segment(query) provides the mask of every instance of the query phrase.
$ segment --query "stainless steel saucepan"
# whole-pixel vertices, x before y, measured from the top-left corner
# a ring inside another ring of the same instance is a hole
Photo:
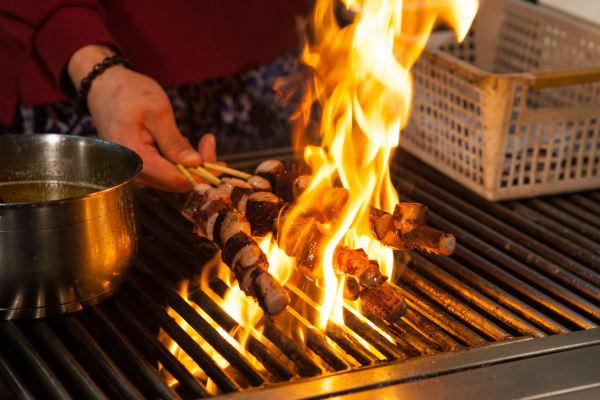
[[[94,139],[50,134],[38,135],[15,135],[0,137],[0,185],[32,184],[52,188],[67,186],[96,188],[94,193],[64,199],[23,203],[0,204],[0,319],[35,318],[71,312],[96,304],[114,294],[126,278],[138,250],[138,225],[134,200],[135,188],[133,179],[142,169],[142,160],[135,152],[115,144]]]

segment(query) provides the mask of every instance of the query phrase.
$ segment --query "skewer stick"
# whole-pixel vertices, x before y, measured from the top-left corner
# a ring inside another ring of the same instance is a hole
[[[196,183],[196,181],[194,179],[188,172],[182,164],[177,163],[176,166],[182,175],[189,181],[192,186],[193,187]]]
[[[221,165],[208,162],[204,162],[203,164],[205,168],[207,168],[223,172],[228,174],[239,178],[245,180],[251,176],[253,175],[222,166]]]
[[[220,184],[220,180],[205,169],[199,166],[195,168],[188,168],[189,172],[190,172],[204,179],[214,186],[218,186]]]

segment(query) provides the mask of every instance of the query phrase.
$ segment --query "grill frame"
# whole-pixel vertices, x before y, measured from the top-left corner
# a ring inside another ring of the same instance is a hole
[[[267,321],[264,335],[272,344],[266,345],[252,336],[246,348],[267,367],[267,375],[256,370],[241,353],[220,336],[205,319],[209,317],[230,333],[240,325],[194,284],[189,287],[189,299],[200,306],[205,315],[200,315],[180,297],[174,285],[182,279],[196,278],[215,251],[199,245],[188,224],[178,213],[178,200],[172,195],[143,189],[138,193],[143,234],[140,243],[141,251],[131,276],[117,295],[101,305],[66,316],[30,321],[0,321],[0,345],[0,378],[17,398],[141,398],[155,396],[172,399],[208,397],[207,388],[156,339],[159,325],[227,392],[222,397],[251,398],[270,395],[286,398],[314,398],[354,393],[426,379],[599,344],[600,330],[590,329],[600,324],[595,285],[587,288],[581,283],[593,276],[595,264],[582,258],[575,260],[563,254],[587,246],[588,253],[599,254],[589,243],[544,236],[548,228],[526,219],[537,212],[562,210],[554,224],[569,224],[568,239],[598,233],[593,221],[577,224],[568,215],[593,216],[600,194],[575,195],[500,204],[491,204],[400,151],[391,164],[393,180],[405,200],[417,200],[431,206],[429,225],[455,233],[458,240],[456,255],[449,258],[409,251],[410,265],[399,279],[410,308],[406,318],[391,326],[371,315],[368,319],[398,341],[395,346],[347,310],[345,323],[377,349],[370,352],[348,334],[348,329],[331,323],[327,336],[354,358],[354,362],[329,344],[322,332],[308,329],[307,348],[300,347],[282,331],[280,321]],[[237,369],[222,370],[199,345],[192,340],[164,310],[171,306],[204,336]],[[296,156],[290,148],[238,155],[229,160],[231,166],[242,170],[270,157],[292,162]],[[181,382],[179,391],[172,390],[156,370],[159,361]],[[550,272],[559,280],[574,275],[571,295],[544,274]],[[517,250],[501,248],[515,231],[514,225],[527,233],[521,234]],[[28,371],[14,361],[23,358],[40,384],[35,387],[24,375]],[[550,244],[555,248],[553,262],[531,251],[543,252]],[[283,316],[289,320],[298,319],[292,308]],[[575,307],[588,313],[591,321],[568,307]],[[475,236],[496,239],[494,247]],[[482,224],[481,220],[501,230],[505,235]],[[389,360],[380,362],[377,352]],[[313,353],[326,362],[316,362]],[[522,251],[534,255],[523,258]],[[496,219],[501,216],[510,226]],[[291,359],[297,367],[285,363]],[[472,319],[477,312],[482,318]]]

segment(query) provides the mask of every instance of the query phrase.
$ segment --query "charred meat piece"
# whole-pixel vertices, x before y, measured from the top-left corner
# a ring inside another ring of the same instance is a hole
[[[289,166],[285,166],[281,171],[276,177],[276,181],[275,190],[276,194],[280,197],[286,202],[292,202],[295,198],[294,194],[294,190],[296,189],[295,182],[296,180],[301,174],[294,165]]]
[[[213,229],[218,219],[222,222],[222,221],[230,210],[230,205],[219,199],[217,200],[207,201],[203,206],[201,211],[198,215],[196,221],[196,233],[200,236],[206,237],[213,242]],[[218,246],[220,247],[220,235],[217,239]],[[220,231],[220,222],[218,225]]]
[[[421,225],[425,225],[428,215],[428,207],[420,203],[398,203],[395,207],[393,215],[395,219],[400,220],[411,220],[416,222]]]
[[[378,209],[372,207],[369,215],[372,233],[384,245],[391,248],[399,250],[410,249],[423,250],[437,254],[450,255],[454,252],[456,241],[453,235],[421,225],[427,220],[428,209],[423,205],[416,203],[399,203],[396,207],[393,215]]]
[[[370,219],[372,231],[374,232],[377,239],[381,241],[387,232],[393,219],[393,215],[384,211],[374,207],[370,207],[369,219]]]
[[[244,216],[236,212],[231,211],[227,213],[227,214],[221,224],[219,230],[220,240],[223,244],[227,242],[229,238],[241,232],[247,235],[251,235],[251,229],[249,223]],[[213,230],[213,237],[217,236],[217,226]]]
[[[289,257],[298,257],[302,255],[302,252],[305,246],[308,242],[308,238],[315,223],[315,219],[301,216],[294,216],[295,213],[286,213],[285,210],[280,215],[277,222],[277,241],[278,247],[284,251]]]
[[[334,222],[339,220],[342,216],[344,210],[350,198],[350,194],[348,190],[343,188],[331,188],[326,190],[322,196],[322,200],[323,216],[324,214],[327,220],[323,222]]]
[[[181,212],[184,217],[192,222],[195,222],[197,215],[200,211],[200,207],[202,206],[207,189],[211,189],[210,185],[202,183],[197,183],[194,187],[187,199],[183,207]]]
[[[247,200],[245,215],[249,222],[251,227],[251,232],[253,236],[263,237],[272,231],[273,225],[278,214],[280,202],[280,198],[274,194],[269,192],[258,192],[249,196]]]
[[[402,238],[406,247],[411,249],[424,250],[439,255],[451,255],[454,251],[456,243],[456,239],[453,235],[421,225],[411,220],[405,220],[402,225]]]
[[[235,178],[222,178],[218,188],[223,190],[228,194],[226,195],[230,196],[234,187],[240,187],[250,189],[252,190],[253,188],[251,184],[243,180]]]
[[[225,264],[229,266],[234,273],[237,279],[241,290],[247,295],[255,298],[265,313],[271,315],[279,314],[285,308],[289,301],[289,296],[286,290],[267,272],[268,268],[268,262],[266,256],[255,241],[246,233],[241,231],[232,235],[225,243],[222,254],[222,259]]]
[[[226,241],[222,251],[221,258],[224,263],[229,266],[233,266],[237,260],[243,254],[239,253],[246,247],[251,246],[254,248],[259,247],[255,240],[250,237],[251,236],[244,232],[239,232],[231,236],[227,241]]]
[[[216,200],[221,200],[231,206],[230,193],[226,189],[222,188],[214,188],[212,187],[206,191],[203,205],[201,206],[201,210],[207,206],[211,201]]]
[[[402,241],[401,219],[396,219],[393,215],[378,209],[371,207],[370,214],[371,226],[378,240],[385,246],[399,250],[404,250],[405,246],[403,240]]]
[[[334,253],[333,260],[333,267],[336,273],[349,275],[358,279],[359,283],[366,288],[372,288],[386,281],[387,277],[381,274],[378,263],[373,260],[369,260],[368,256],[363,249],[351,249],[345,246],[337,246]]]
[[[292,194],[292,195],[294,199],[298,197],[309,187],[312,182],[313,178],[311,175],[305,174],[301,174],[297,176],[293,183]]]
[[[260,306],[268,315],[276,315],[282,312],[286,307],[290,300],[287,291],[282,287],[280,283],[273,278],[273,276],[258,266],[250,274],[252,291]]]
[[[356,279],[352,277],[348,276],[346,279],[344,289],[343,297],[349,300],[354,301],[358,299],[361,292],[362,288]]]
[[[249,177],[248,176],[247,181],[252,187],[256,192],[270,192],[272,191],[272,187],[269,181],[269,180],[257,175],[253,175]]]
[[[296,258],[296,268],[306,276],[311,279],[316,279],[321,278],[323,274],[321,262],[322,256],[327,238],[330,234],[326,230],[320,223],[316,222],[311,228],[308,237],[308,243],[304,248],[300,257]]]
[[[360,290],[360,298],[364,307],[368,309],[372,313],[378,317],[383,319],[392,324],[407,312],[407,305],[402,295],[397,291],[388,282],[383,282],[383,283],[373,288],[368,288]]]
[[[267,160],[260,164],[255,170],[255,174],[268,180],[273,190],[275,190],[276,186],[276,180],[278,175],[283,171],[284,165],[280,161],[276,160]]]
[[[230,197],[232,204],[237,211],[245,215],[247,202],[249,196],[253,194],[253,189],[244,188],[236,186],[233,189]]]

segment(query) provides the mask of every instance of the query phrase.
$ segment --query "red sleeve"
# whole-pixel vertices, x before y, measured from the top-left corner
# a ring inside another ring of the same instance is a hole
[[[73,53],[85,45],[99,43],[112,45],[115,49],[119,50],[119,46],[106,27],[105,21],[104,10],[96,0],[72,0],[68,1],[50,0],[0,0],[0,22],[4,25],[7,32],[23,45],[27,52],[38,57],[42,63],[46,66],[57,84],[60,84],[61,75],[68,61]]]

